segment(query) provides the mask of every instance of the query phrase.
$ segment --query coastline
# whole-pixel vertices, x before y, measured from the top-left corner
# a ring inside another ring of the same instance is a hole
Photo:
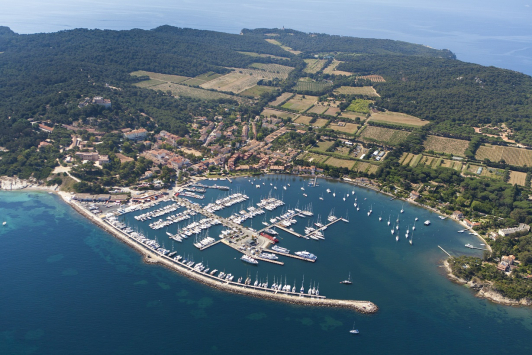
[[[251,288],[241,285],[225,282],[191,270],[175,262],[171,259],[158,254],[140,244],[119,231],[113,228],[98,217],[88,212],[74,201],[70,199],[69,193],[58,191],[57,193],[62,199],[66,203],[72,207],[73,209],[105,231],[129,246],[142,255],[145,262],[151,264],[158,264],[178,273],[188,278],[213,288],[224,291],[274,301],[279,301],[295,305],[317,306],[322,307],[341,308],[353,310],[360,313],[369,314],[375,313],[379,310],[375,304],[369,301],[345,300],[322,298],[299,297],[292,295]]]
[[[475,297],[482,298],[497,304],[508,306],[532,306],[532,300],[524,298],[519,300],[511,299],[502,295],[498,292],[492,289],[491,283],[483,283],[479,284],[472,281],[467,281],[454,275],[447,259],[445,259],[443,263],[446,273],[448,279],[458,284],[463,285],[469,288],[475,292]]]

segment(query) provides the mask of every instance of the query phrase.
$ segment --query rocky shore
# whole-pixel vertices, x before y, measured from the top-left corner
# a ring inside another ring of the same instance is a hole
[[[495,303],[503,305],[514,306],[532,306],[532,300],[525,298],[516,300],[506,297],[502,295],[497,291],[492,288],[492,284],[488,282],[480,282],[478,283],[471,280],[467,281],[454,275],[447,259],[443,264],[447,273],[447,277],[452,281],[464,285],[474,291],[476,297],[483,298]]]

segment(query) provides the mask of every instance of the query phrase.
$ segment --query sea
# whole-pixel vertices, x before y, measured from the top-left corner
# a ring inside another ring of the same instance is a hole
[[[148,2],[141,0],[88,1],[84,0],[50,0],[46,1],[20,0],[15,2],[2,1],[0,15],[0,26],[8,26],[16,32],[22,34],[66,30],[76,28],[89,28],[127,30],[134,28],[149,29],[164,25],[238,33],[244,28],[289,28],[302,31],[371,38],[380,38],[405,41],[453,51],[461,61],[509,69],[532,75],[532,3],[528,0],[471,0],[467,1],[455,0],[290,0],[196,0],[153,0]]]
[[[256,266],[243,263],[238,252],[220,243],[201,252],[192,245],[194,236],[180,243],[169,240],[165,229],[155,231],[132,217],[149,210],[132,212],[119,217],[123,222],[179,254],[240,277],[281,282],[300,287],[318,286],[321,294],[330,298],[370,300],[380,308],[376,314],[366,315],[343,309],[298,306],[223,292],[195,282],[161,266],[145,264],[141,255],[81,216],[55,195],[41,192],[0,192],[0,220],[8,223],[0,228],[0,354],[298,354],[531,354],[532,308],[500,306],[475,296],[471,290],[448,280],[441,265],[446,256],[438,246],[452,254],[480,256],[483,251],[464,248],[468,242],[482,249],[482,241],[473,235],[457,232],[464,227],[449,219],[442,220],[434,213],[374,191],[336,181],[318,179],[316,188],[311,186],[308,179],[285,175],[273,175],[252,178],[244,177],[231,181],[203,181],[208,185],[227,185],[231,191],[208,189],[200,204],[205,205],[221,197],[238,192],[248,194],[249,200],[216,213],[225,217],[255,205],[268,196],[282,199],[286,205],[247,221],[242,225],[256,229],[264,228],[262,222],[293,208],[312,210],[313,217],[297,217],[293,230],[302,233],[306,226],[333,215],[346,219],[330,226],[324,231],[325,241],[306,240],[279,230],[279,245],[294,251],[306,250],[318,256],[316,264],[282,257],[283,266],[261,262]],[[216,240],[223,227],[215,226],[207,231]],[[190,221],[168,226],[168,232],[174,233]],[[399,218],[398,242],[390,232]],[[340,284],[350,273],[353,285]],[[413,239],[412,246],[404,235],[408,228]],[[354,326],[361,332],[358,336],[348,333]],[[171,202],[162,202],[157,209]]]

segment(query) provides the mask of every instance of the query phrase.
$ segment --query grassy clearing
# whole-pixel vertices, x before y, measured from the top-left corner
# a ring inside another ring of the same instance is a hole
[[[315,113],[319,115],[323,114],[326,110],[327,112],[328,107],[319,105],[314,105],[312,108],[307,111],[307,113]]]
[[[135,86],[143,88],[147,88],[158,85],[163,84],[164,84],[164,82],[159,80],[150,79],[150,80],[141,81],[141,82],[133,84],[135,85]]]
[[[516,184],[521,186],[525,186],[526,175],[528,174],[522,172],[510,171],[510,178],[508,182],[513,185]]]
[[[357,132],[360,126],[356,124],[350,123],[340,122],[336,122],[338,123],[332,123],[327,127],[333,130],[345,133],[352,134],[353,134]]]
[[[328,60],[322,59],[304,59],[305,63],[307,64],[304,70],[304,72],[309,73],[316,73],[321,70],[327,61]]]
[[[460,156],[465,156],[465,151],[468,147],[470,141],[449,138],[436,136],[428,136],[424,144],[425,150],[431,150],[435,152],[450,154]]]
[[[286,92],[277,97],[273,102],[269,103],[273,106],[278,106],[285,102],[287,100],[292,96],[295,95],[292,93]]]
[[[297,95],[291,99],[283,105],[281,106],[284,108],[295,110],[299,112],[303,112],[305,111],[316,103],[318,97],[314,96],[306,95],[307,96],[301,95]]]
[[[292,119],[296,117],[298,115],[296,114],[284,111],[277,110],[268,108],[266,108],[260,113],[265,117],[270,117],[275,116],[279,118],[285,119],[288,118]]]
[[[325,115],[336,116],[340,113],[340,109],[336,107],[329,107],[327,111],[324,113]]]
[[[322,155],[308,152],[301,158],[311,163],[322,163],[326,161],[326,160],[330,157],[326,155]]]
[[[180,83],[190,78],[185,76],[171,75],[167,74],[163,74],[145,71],[137,71],[130,73],[130,75],[135,76],[148,76],[151,78],[149,79],[158,80],[164,82]]]
[[[286,51],[291,53],[295,55],[297,55],[301,53],[301,51],[297,51],[287,46],[282,45],[280,42],[274,39],[264,39],[268,42],[272,44],[280,46],[280,47]]]
[[[358,117],[362,120],[365,120],[365,115],[360,113],[345,111],[343,113],[342,111],[339,117],[343,117],[348,118],[354,120]]]
[[[270,80],[274,78],[279,78],[284,79],[289,75],[285,73],[272,73],[264,70],[235,68],[235,70],[227,74],[206,82],[200,85],[202,88],[228,92],[239,93],[255,86],[259,80],[263,79]]]
[[[325,161],[325,164],[336,167],[352,169],[353,167],[356,162],[352,160],[348,160],[340,159],[333,157],[331,157]]]
[[[419,127],[419,126],[423,126],[429,123],[429,121],[422,120],[416,117],[405,114],[393,112],[379,112],[377,113],[372,113],[370,118],[372,121],[381,122],[399,125]]]
[[[530,150],[519,148],[501,146],[489,145],[483,145],[477,150],[476,157],[479,160],[488,159],[493,162],[498,162],[504,160],[508,164],[518,166],[525,166],[532,167],[532,150]]]
[[[324,82],[322,81],[318,82],[312,81],[300,80],[300,82],[299,80],[294,88],[294,90],[299,91],[304,91],[319,92],[333,85],[329,82]]]
[[[260,97],[260,95],[266,92],[271,92],[276,90],[276,88],[274,87],[256,85],[255,86],[245,90],[240,93],[240,95],[249,97],[258,98]]]
[[[359,172],[364,172],[369,174],[370,173],[374,173],[378,170],[378,166],[373,164],[361,161],[358,161],[353,167],[352,169]]]
[[[382,142],[393,145],[398,144],[405,140],[410,133],[410,132],[379,127],[373,126],[368,126],[361,132],[361,137],[373,140]]]
[[[311,124],[313,126],[320,127],[320,128],[326,125],[328,121],[327,119],[318,118],[315,122]]]
[[[366,114],[369,113],[369,104],[373,102],[369,100],[359,99],[355,99],[357,100],[353,100],[346,110],[348,111],[364,113]]]
[[[337,66],[342,62],[337,60],[333,60],[331,64],[326,68],[325,68],[323,72],[324,74],[341,75],[350,76],[354,73],[344,71],[340,71],[336,70]]]
[[[250,65],[251,68],[255,68],[261,70],[271,73],[277,74],[281,74],[283,77],[288,76],[288,75],[294,68],[292,67],[276,64],[254,63]]]
[[[380,96],[372,86],[357,87],[343,86],[333,91],[338,94],[353,95],[363,95],[367,96],[380,97]]]
[[[242,51],[238,53],[254,57],[272,58],[277,59],[288,60],[290,59],[286,57],[282,57],[269,54],[261,54],[253,52],[244,52]]]
[[[317,150],[320,151],[324,152],[328,150],[327,149],[331,147],[334,143],[333,141],[321,141],[317,143]]]
[[[166,91],[170,90],[174,96],[192,97],[204,100],[231,99],[236,100],[240,102],[248,102],[249,100],[225,94],[187,86],[178,84],[169,83],[165,83],[160,85],[149,87],[149,89]]]

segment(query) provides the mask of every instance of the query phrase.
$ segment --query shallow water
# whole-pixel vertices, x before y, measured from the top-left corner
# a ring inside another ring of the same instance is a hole
[[[307,180],[294,177],[274,176],[261,179],[265,184],[258,190],[245,178],[223,183],[250,196],[250,200],[241,207],[256,203],[270,192],[283,198],[290,207],[311,203],[315,215],[325,219],[334,206],[336,216],[348,216],[350,223],[339,222],[325,230],[325,241],[304,240],[282,232],[280,245],[293,251],[308,250],[319,256],[315,264],[284,258],[284,267],[261,262],[255,268],[238,260],[240,253],[220,244],[199,253],[190,238],[182,243],[170,242],[163,229],[155,232],[132,218],[133,214],[125,215],[126,223],[135,223],[166,246],[186,255],[237,276],[268,277],[270,282],[280,277],[299,287],[304,274],[306,289],[310,280],[319,285],[321,294],[333,298],[363,299],[375,302],[381,310],[375,315],[361,315],[350,311],[295,306],[225,293],[200,285],[159,266],[144,264],[140,255],[84,219],[55,196],[43,193],[0,192],[0,218],[9,223],[0,229],[0,315],[0,354],[111,353],[145,354],[186,353],[271,353],[272,347],[281,353],[351,353],[357,351],[375,354],[404,353],[520,353],[531,351],[528,339],[532,330],[531,309],[500,306],[477,298],[466,288],[447,281],[439,265],[444,256],[437,244],[454,254],[481,254],[465,248],[464,243],[480,244],[479,240],[465,233],[456,233],[460,226],[449,220],[442,221],[429,211],[405,204],[403,214],[398,213],[403,203],[372,191],[355,188],[361,211],[355,212],[353,195],[341,200],[353,187],[343,183],[321,180],[317,188],[308,187]],[[389,217],[394,221],[399,214],[401,241],[396,242],[385,222]],[[413,223],[415,217],[419,217],[412,247],[404,237],[404,229]],[[225,192],[209,189],[201,203],[205,204]],[[295,231],[302,231],[309,219],[298,218]],[[348,332],[355,320],[361,336],[353,337]],[[339,285],[350,271],[353,281],[351,286]],[[261,228],[264,216],[257,216],[253,221],[254,228]],[[242,208],[232,207],[217,213],[228,215]],[[325,192],[326,187],[336,192],[336,198]],[[208,233],[216,238],[219,230],[214,228]],[[430,227],[423,226],[421,222],[428,219],[432,222]],[[367,211],[372,204],[373,214],[368,218]],[[302,185],[309,197],[303,197]],[[383,222],[377,221],[382,211]],[[280,208],[271,215],[282,213]],[[286,191],[281,187],[290,183]]]

